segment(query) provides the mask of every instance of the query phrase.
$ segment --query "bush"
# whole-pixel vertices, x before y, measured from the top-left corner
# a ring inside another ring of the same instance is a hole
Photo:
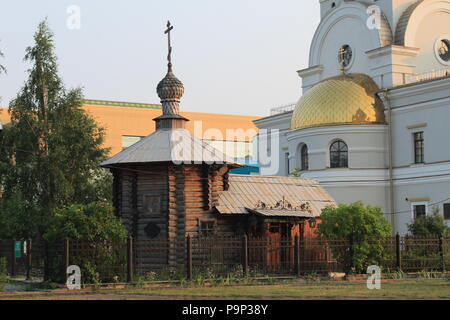
[[[415,219],[413,223],[408,225],[408,230],[413,236],[420,237],[427,237],[446,236],[450,236],[450,228],[446,224],[443,218],[439,213],[439,210],[436,206],[433,210],[432,215],[428,216],[421,216]]]
[[[51,220],[49,230],[44,236],[51,244],[59,242],[66,238],[70,239],[76,245],[71,252],[70,263],[79,266],[81,269],[83,283],[113,282],[120,278],[120,280],[124,280],[126,268],[126,245],[127,231],[120,220],[114,214],[113,208],[110,204],[100,203],[92,203],[87,205],[72,205],[62,209],[56,210]],[[51,275],[57,275],[59,269],[51,270]],[[53,266],[60,268],[61,264],[56,261]],[[61,275],[55,279],[51,278],[60,282]]]
[[[5,257],[1,257],[0,260],[0,291],[3,291],[4,284],[7,282],[8,271],[7,270],[7,260]]]
[[[348,273],[353,268],[358,272],[364,272],[368,265],[376,264],[380,265],[382,261],[390,258],[390,254],[383,244],[383,238],[388,237],[391,233],[391,227],[380,208],[378,207],[364,206],[363,202],[357,202],[350,204],[341,204],[338,208],[328,207],[322,210],[321,218],[321,222],[318,226],[318,233],[321,238],[332,240],[340,239],[348,241],[349,246],[332,246],[333,254],[336,259],[345,269]]]

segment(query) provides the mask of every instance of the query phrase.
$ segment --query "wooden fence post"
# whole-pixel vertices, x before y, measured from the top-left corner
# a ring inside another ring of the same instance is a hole
[[[294,266],[295,272],[298,277],[300,276],[300,247],[299,236],[297,235],[295,235],[294,240]]]
[[[131,235],[128,237],[127,244],[127,282],[133,282],[133,239]]]
[[[191,236],[189,233],[186,239],[187,243],[187,252],[186,269],[187,275],[186,273],[187,279],[187,280],[192,281],[193,276],[192,263],[192,241]]]
[[[444,272],[446,271],[445,260],[444,242],[445,242],[444,236],[441,235],[439,239],[439,249],[441,261],[441,264],[442,272],[446,273]]]
[[[67,269],[69,266],[69,258],[70,260],[69,251],[70,243],[68,238],[67,237],[64,241],[63,256],[63,272],[65,281],[64,281],[66,284],[67,280]]]
[[[246,234],[244,234],[242,241],[242,259],[243,275],[245,278],[248,274],[248,238]]]
[[[397,233],[395,238],[396,240],[396,244],[395,242],[396,248],[396,263],[397,271],[401,271],[401,250],[400,241],[400,237],[399,233]]]
[[[15,270],[16,265],[16,261],[15,250],[16,241],[17,240],[13,239],[11,245],[11,270],[10,272],[12,277],[16,276],[15,275],[16,270]]]
[[[32,240],[28,238],[26,246],[27,248],[27,252],[26,275],[26,280],[31,280],[32,259],[32,252],[31,254],[32,246]]]

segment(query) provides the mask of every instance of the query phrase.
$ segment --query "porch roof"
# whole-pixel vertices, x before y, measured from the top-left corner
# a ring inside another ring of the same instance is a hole
[[[247,214],[254,213],[272,217],[316,217],[320,216],[322,209],[328,206],[336,206],[336,202],[319,184],[318,180],[289,177],[265,176],[234,175],[229,175],[229,189],[220,193],[216,208],[219,213],[224,214]]]

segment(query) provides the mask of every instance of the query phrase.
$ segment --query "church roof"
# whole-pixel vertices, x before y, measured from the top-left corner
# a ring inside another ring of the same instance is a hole
[[[216,208],[220,214],[243,214],[256,213],[264,216],[281,217],[315,217],[320,216],[322,209],[328,206],[335,206],[336,204],[334,200],[319,184],[317,180],[291,177],[267,176],[235,175],[231,174],[229,177],[229,189],[220,193]]]
[[[423,1],[424,0],[418,0],[407,8],[403,13],[400,18],[397,24],[395,32],[395,44],[398,45],[404,46],[405,44],[405,36],[408,25],[411,17],[415,10]]]
[[[102,167],[111,167],[115,165],[124,164],[149,163],[158,162],[172,162],[176,164],[199,164],[203,163],[212,164],[221,164],[225,163],[234,166],[241,166],[234,162],[231,158],[199,139],[194,137],[185,129],[175,129],[160,129],[142,139],[126,149],[101,163]]]
[[[379,90],[378,86],[368,75],[360,73],[352,73],[354,74],[342,75],[326,79],[320,82],[314,86],[301,97],[294,110],[291,121],[291,129],[302,129],[312,127],[336,125],[357,124],[384,124],[385,122],[383,103],[376,94]]]

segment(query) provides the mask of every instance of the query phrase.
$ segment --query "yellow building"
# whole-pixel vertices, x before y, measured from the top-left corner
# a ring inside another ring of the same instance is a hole
[[[155,123],[153,119],[161,115],[161,105],[94,100],[84,100],[82,108],[102,126],[106,129],[104,146],[110,148],[110,156],[115,154],[138,141],[143,137],[155,131]],[[191,120],[186,125],[186,129],[193,135],[211,144],[228,155],[237,159],[248,159],[252,153],[252,139],[258,130],[252,122],[260,117],[196,112],[181,112],[181,115]],[[4,125],[10,122],[10,116],[6,108],[0,108],[0,121]]]

